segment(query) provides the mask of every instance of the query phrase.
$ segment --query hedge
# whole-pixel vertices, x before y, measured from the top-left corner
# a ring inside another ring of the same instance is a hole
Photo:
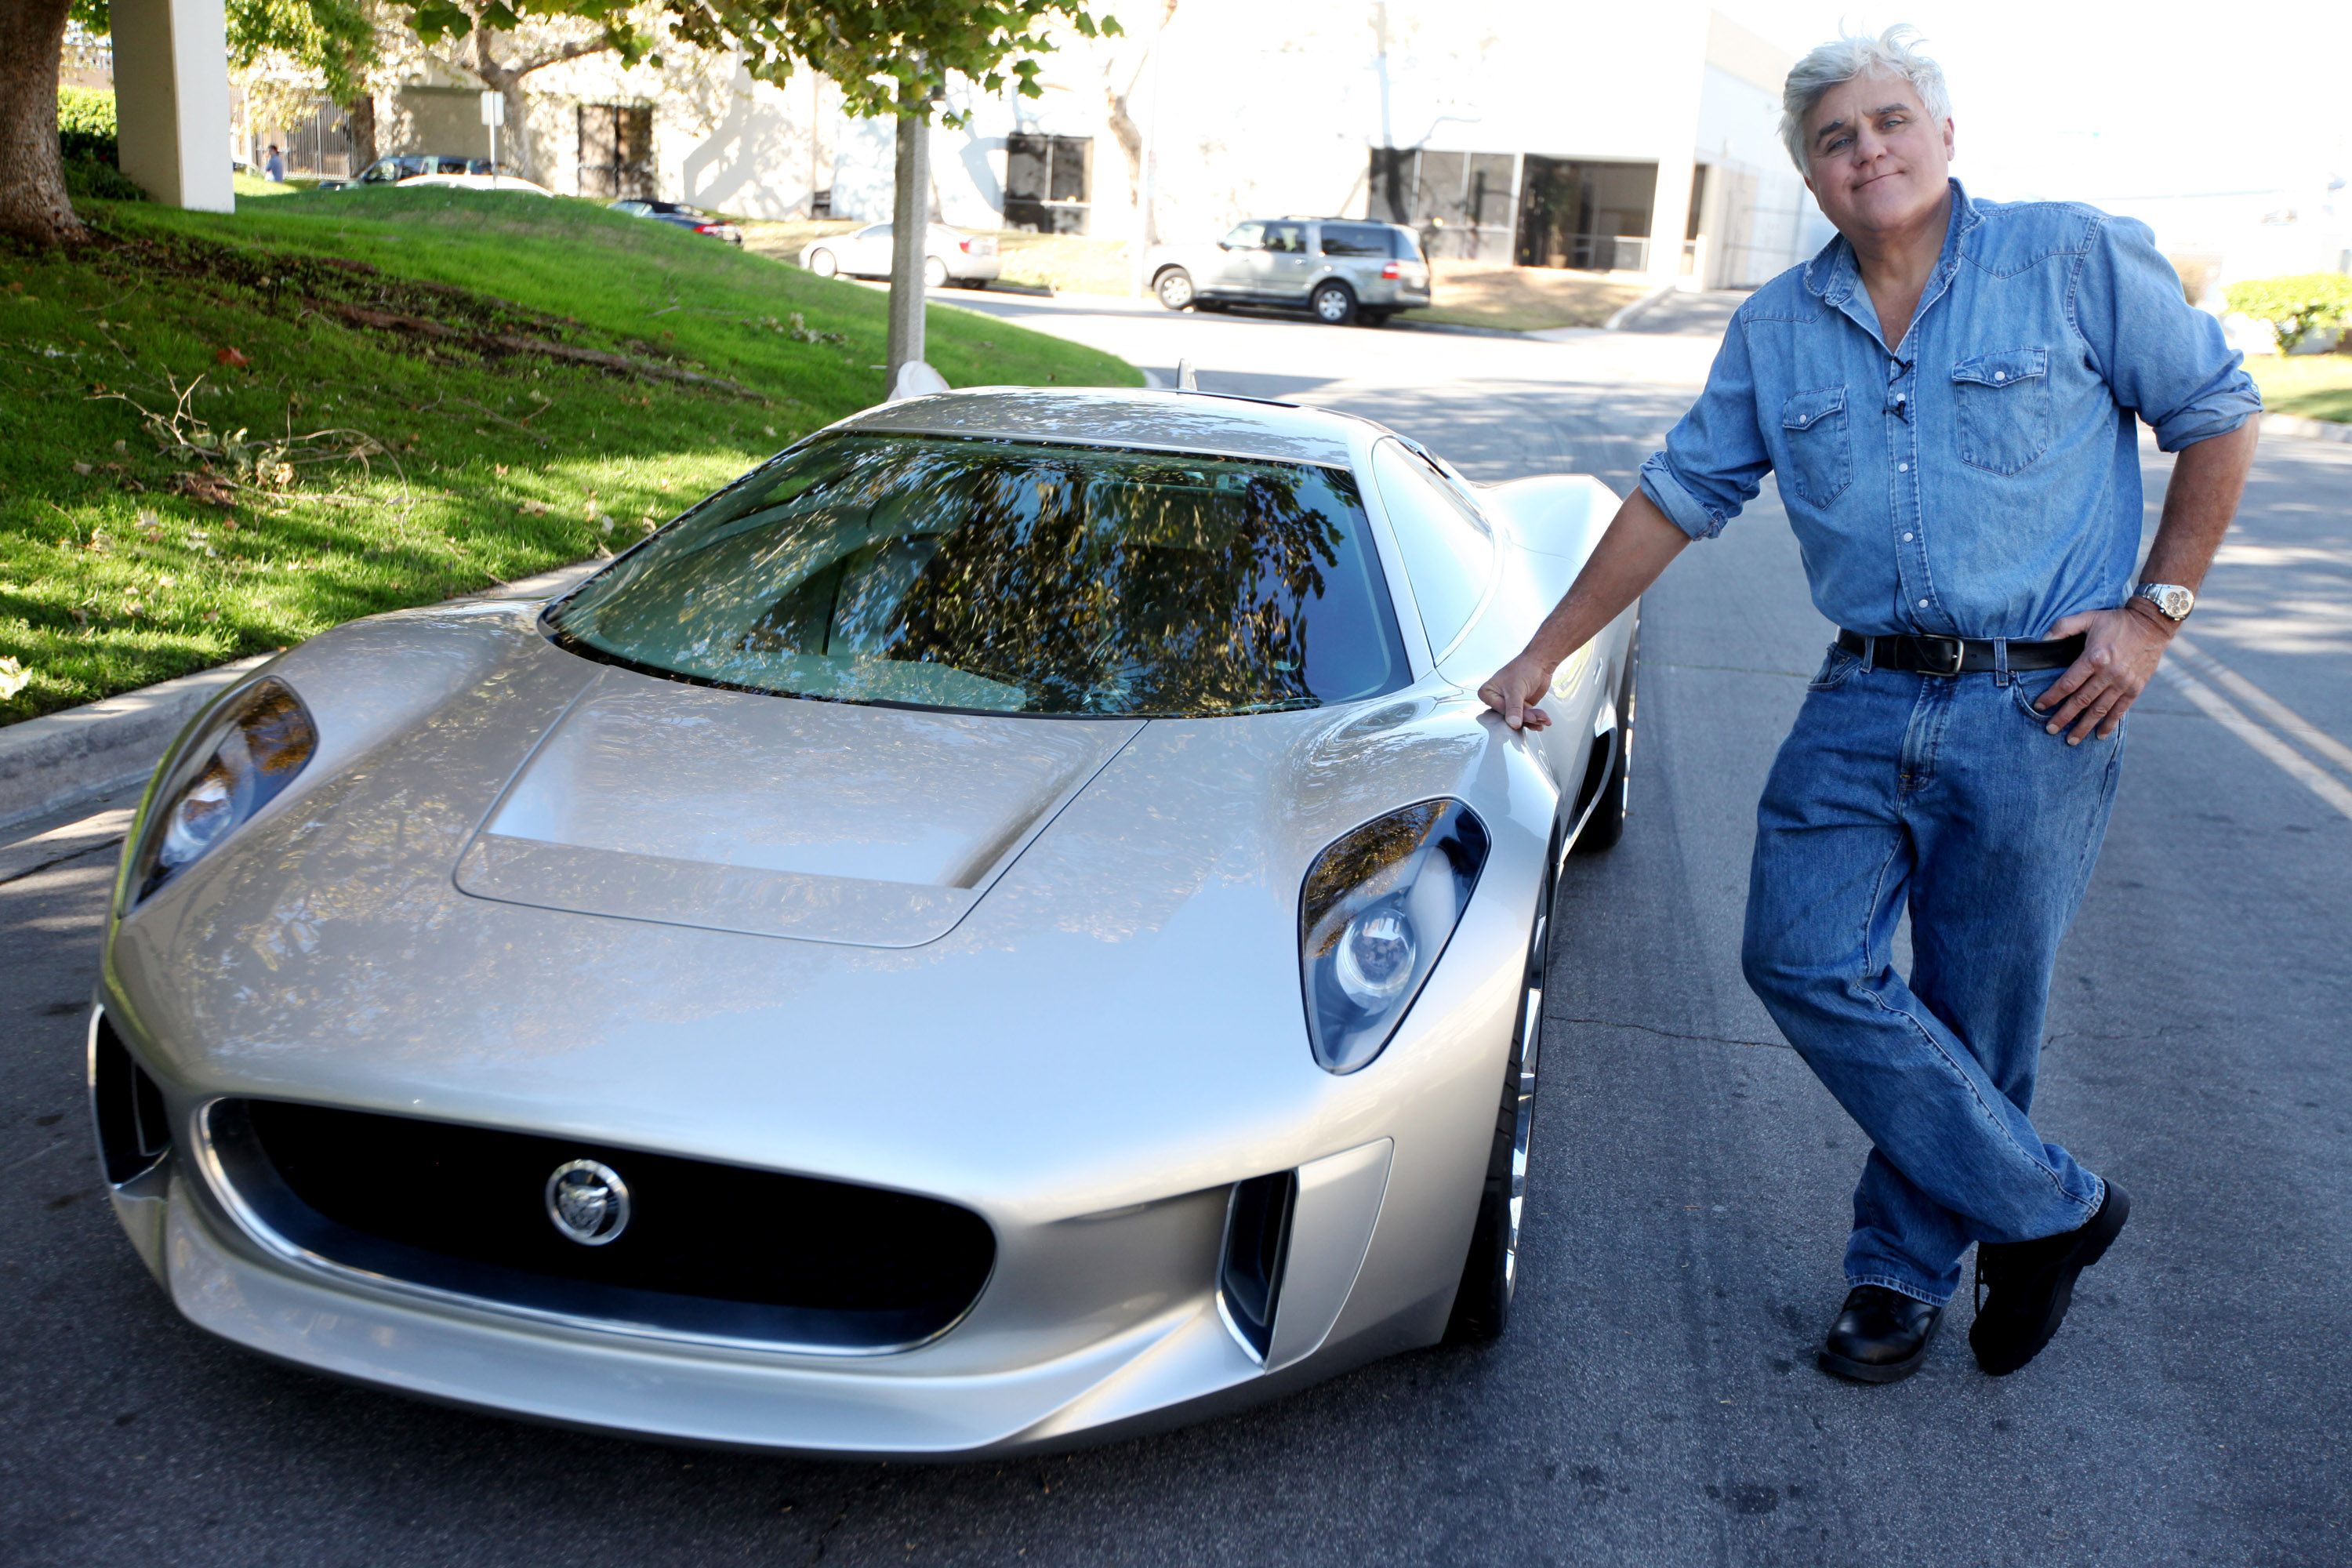
[[[2282,353],[2291,353],[2309,333],[2352,323],[2352,276],[2332,273],[2315,273],[2245,281],[2226,286],[2225,298],[2231,310],[2270,322],[2276,333]]]
[[[68,160],[83,160],[118,166],[118,125],[115,93],[108,89],[60,87],[58,90],[58,131],[61,154]]]

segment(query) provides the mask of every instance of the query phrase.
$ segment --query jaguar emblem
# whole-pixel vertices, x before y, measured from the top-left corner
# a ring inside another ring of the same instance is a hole
[[[583,1246],[604,1246],[618,1238],[628,1226],[632,1209],[627,1186],[618,1173],[603,1163],[583,1159],[572,1161],[558,1167],[546,1181],[544,1198],[546,1210],[556,1229],[568,1239]]]

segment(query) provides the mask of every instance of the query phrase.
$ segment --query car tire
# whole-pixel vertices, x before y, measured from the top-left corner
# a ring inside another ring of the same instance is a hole
[[[1444,1338],[1448,1344],[1479,1343],[1498,1339],[1507,1327],[1514,1298],[1523,1229],[1528,1163],[1540,1055],[1542,944],[1549,941],[1549,913],[1558,858],[1556,832],[1542,879],[1544,908],[1530,939],[1526,978],[1496,1115],[1493,1143],[1464,1269]]]
[[[807,269],[821,277],[831,278],[839,275],[838,263],[835,254],[828,249],[821,248],[809,253],[805,263]]]
[[[1338,326],[1349,325],[1356,317],[1357,310],[1355,296],[1346,284],[1328,279],[1315,288],[1309,297],[1309,307],[1316,319],[1325,324]]]
[[[1158,274],[1153,282],[1154,293],[1163,307],[1171,310],[1181,310],[1195,304],[1195,293],[1192,280],[1187,271],[1181,268],[1169,268]]]
[[[1628,642],[1625,668],[1620,680],[1616,701],[1617,724],[1615,751],[1607,773],[1575,848],[1581,853],[1603,853],[1622,840],[1625,826],[1630,783],[1630,766],[1634,731],[1638,635],[1638,621]],[[1603,736],[1599,743],[1606,743],[1609,737]]]
[[[944,288],[950,279],[946,260],[935,256],[926,258],[923,267],[922,275],[925,287],[931,289]]]

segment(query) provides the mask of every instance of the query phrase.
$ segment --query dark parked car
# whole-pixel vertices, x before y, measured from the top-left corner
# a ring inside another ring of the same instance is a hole
[[[625,199],[607,203],[610,209],[635,216],[654,219],[729,242],[740,247],[744,243],[740,228],[728,221],[685,204],[657,201]]]

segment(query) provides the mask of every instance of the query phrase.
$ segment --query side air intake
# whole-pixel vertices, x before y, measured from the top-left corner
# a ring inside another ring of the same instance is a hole
[[[170,1150],[172,1142],[168,1114],[159,1087],[138,1065],[102,1010],[93,1024],[89,1077],[97,1131],[107,1179],[119,1187],[153,1167]]]
[[[1298,1187],[1296,1171],[1285,1171],[1236,1183],[1230,1198],[1220,1282],[1221,1302],[1231,1328],[1256,1360],[1264,1362],[1271,1344]]]

